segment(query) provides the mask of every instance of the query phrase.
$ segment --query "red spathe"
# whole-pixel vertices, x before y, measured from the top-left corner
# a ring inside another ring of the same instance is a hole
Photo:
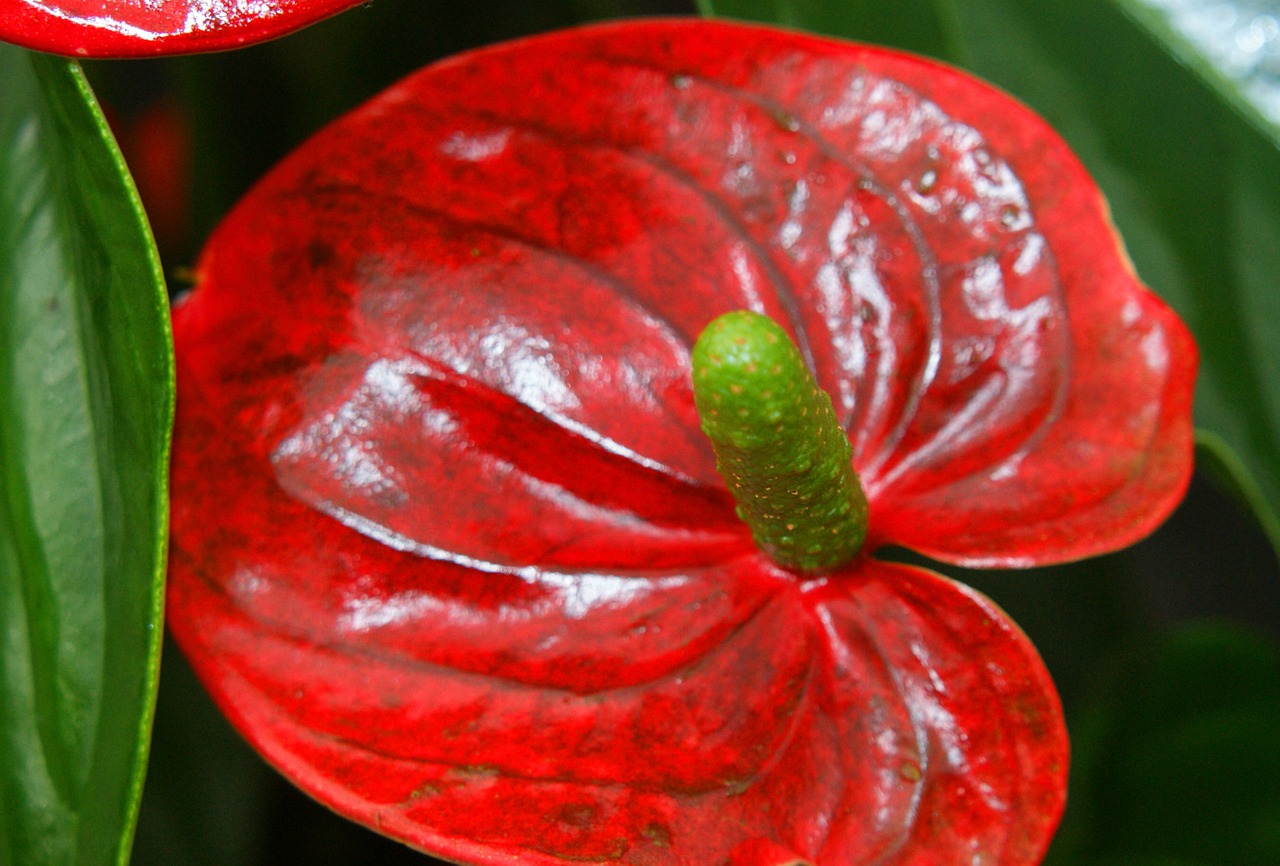
[[[245,735],[289,778],[340,812],[442,858],[489,864],[593,860],[648,864],[1033,864],[1041,858],[1064,804],[1068,745],[1056,693],[1033,647],[993,603],[941,576],[870,557],[890,542],[960,565],[1041,565],[1113,550],[1149,533],[1179,501],[1190,472],[1194,347],[1183,325],[1131,274],[1095,187],[1060,140],[1024,107],[962,73],[905,55],[768,29],[690,20],[597,26],[481,50],[425,69],[314,138],[266,178],[223,223],[204,252],[198,289],[175,312],[180,410],[175,442],[170,625],[205,683]],[[795,337],[848,432],[871,506],[868,552],[843,571],[804,581],[768,562],[736,519],[692,407],[688,352],[711,318],[739,307],[773,315]]]
[[[113,58],[181,54],[232,49],[276,38],[352,7],[366,0],[0,0],[0,40],[47,52],[78,57]]]

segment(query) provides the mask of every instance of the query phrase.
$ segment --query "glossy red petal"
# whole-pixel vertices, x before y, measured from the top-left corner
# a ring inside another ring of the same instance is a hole
[[[33,49],[78,57],[136,57],[213,51],[235,48],[272,39],[359,4],[362,0],[159,0],[0,0],[0,39]]]
[[[1178,501],[1189,475],[1195,350],[1182,323],[1133,279],[1097,191],[1059,139],[1026,109],[971,79],[914,58],[762,30],[733,29],[740,51],[723,51],[711,24],[597,30],[471,55],[412,78],[314,141],[265,183],[212,243],[205,267],[212,285],[262,279],[330,283],[352,310],[346,340],[369,345],[368,359],[391,346],[497,390],[663,473],[714,485],[711,457],[695,426],[685,373],[689,340],[710,317],[733,307],[754,307],[788,322],[845,419],[873,506],[873,536],[966,564],[1012,565],[1060,561],[1116,548],[1148,533]],[[331,312],[296,328],[325,327]]]
[[[260,752],[303,788],[339,812],[433,854],[470,863],[554,863],[581,858],[636,863],[776,862],[793,859],[832,864],[1037,863],[1063,806],[1067,749],[1059,706],[1046,672],[1026,638],[991,602],[941,577],[907,567],[870,562],[823,583],[800,584],[753,557],[704,571],[657,575],[481,574],[402,553],[333,527],[324,517],[273,492],[266,495],[276,536],[314,542],[302,548],[274,548],[254,530],[252,508],[219,515],[217,536],[202,550],[176,550],[169,613],[174,629],[218,701]],[[184,508],[174,514],[179,533],[200,517]],[[190,461],[179,462],[185,484],[199,484]]]
[[[764,562],[735,518],[692,406],[688,351],[699,330],[717,314],[744,306],[774,315],[796,337],[849,432],[871,501],[871,536],[968,563],[1048,562],[1112,548],[1131,540],[1169,512],[1190,472],[1189,404],[1196,355],[1183,328],[1128,272],[1097,192],[1057,137],[1008,98],[950,69],[883,51],[743,25],[688,21],[611,24],[479,51],[426,69],[316,137],[265,179],[218,229],[201,262],[199,288],[175,313],[180,395],[175,445],[171,622],[195,666],[245,733],[292,778],[337,809],[443,856],[494,863],[506,856],[660,862],[1035,863],[1062,807],[1066,745],[1053,689],[1024,637],[988,603],[935,576],[865,560],[823,580],[800,582]]]

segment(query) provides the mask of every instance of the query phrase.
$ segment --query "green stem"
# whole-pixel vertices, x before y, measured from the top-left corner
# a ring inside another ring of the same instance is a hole
[[[781,566],[807,573],[830,571],[851,562],[863,544],[867,525],[867,500],[852,465],[850,442],[837,422],[829,396],[818,387],[797,348],[779,325],[765,315],[737,310],[717,318],[704,329],[693,350],[694,395],[704,431],[712,441],[719,470],[737,501],[739,517],[747,523],[757,544]]]

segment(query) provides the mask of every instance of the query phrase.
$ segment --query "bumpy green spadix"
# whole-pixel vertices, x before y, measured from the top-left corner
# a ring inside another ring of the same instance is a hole
[[[718,468],[738,503],[737,514],[750,528],[757,544],[780,565],[806,573],[829,571],[850,562],[859,550],[867,532],[867,501],[851,462],[851,444],[836,420],[830,397],[817,386],[796,346],[778,324],[766,316],[744,310],[728,313],[712,321],[698,338],[692,357],[694,394],[703,429],[713,443]]]

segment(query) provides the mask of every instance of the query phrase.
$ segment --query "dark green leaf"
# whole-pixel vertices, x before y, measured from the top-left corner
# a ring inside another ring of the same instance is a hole
[[[892,46],[959,63],[963,58],[952,0],[899,0],[889,3],[865,0],[696,0],[703,14],[774,23],[843,38]]]
[[[1268,639],[1232,626],[1206,624],[1183,627],[1134,649],[1121,658],[1110,675],[1098,678],[1095,701],[1073,721],[1072,803],[1050,861],[1055,864],[1118,863],[1256,866],[1272,866],[1280,860],[1280,739],[1280,649]]]
[[[163,281],[140,204],[97,105],[76,64],[0,45],[0,407],[0,735],[0,863],[27,866],[126,863],[143,777],[158,664],[167,504],[165,486],[173,382]]]
[[[1234,495],[1237,502],[1256,516],[1263,530],[1272,544],[1275,551],[1280,552],[1280,518],[1269,506],[1265,496],[1243,461],[1219,435],[1207,430],[1197,431],[1197,456],[1199,463],[1221,488]]]
[[[1144,29],[1171,54],[1191,69],[1229,105],[1275,144],[1280,145],[1280,81],[1276,80],[1280,26],[1275,14],[1276,10],[1248,0],[1198,0],[1178,2],[1167,0],[1114,0],[1118,8]]]
[[[1038,109],[1068,139],[1101,184],[1141,276],[1176,307],[1195,332],[1202,360],[1196,408],[1197,423],[1223,448],[1239,455],[1226,460],[1248,470],[1229,477],[1252,480],[1255,497],[1244,496],[1280,551],[1276,514],[1280,512],[1280,377],[1275,376],[1274,348],[1280,328],[1280,297],[1273,289],[1280,276],[1280,151],[1121,11],[1112,0],[1084,0],[1069,4],[1040,0],[961,0],[962,24],[975,71],[1006,87]]]

